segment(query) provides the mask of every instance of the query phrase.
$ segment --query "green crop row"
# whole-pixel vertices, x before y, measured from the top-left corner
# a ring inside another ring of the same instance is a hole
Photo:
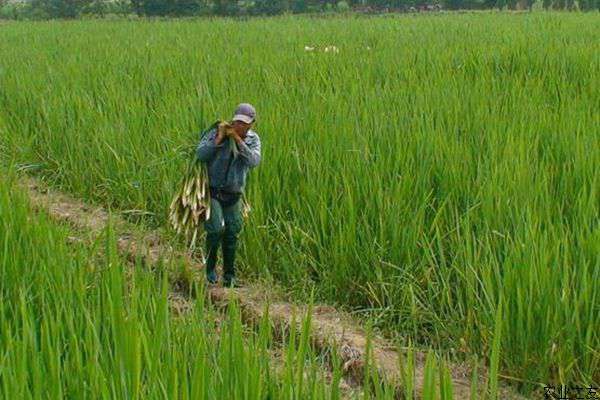
[[[199,131],[218,118],[227,118],[237,102],[249,101],[259,112],[257,130],[263,141],[263,162],[251,175],[247,195],[254,209],[245,228],[242,275],[276,280],[297,294],[316,293],[318,298],[374,317],[381,328],[419,344],[443,347],[459,357],[489,352],[498,304],[504,303],[501,372],[528,383],[598,383],[600,370],[600,301],[597,288],[600,277],[599,179],[600,21],[598,14],[535,13],[514,15],[493,13],[389,18],[283,18],[250,20],[101,22],[97,21],[8,24],[0,27],[0,128],[4,133],[3,154],[8,162],[42,173],[60,187],[86,199],[123,210],[144,210],[153,214],[145,223],[165,226],[168,206]],[[335,46],[339,51],[324,52],[325,46]]]
[[[116,241],[110,226],[101,237],[90,243],[85,235],[74,239],[69,230],[50,221],[43,213],[33,212],[25,197],[11,180],[0,182],[0,275],[2,283],[0,291],[0,397],[7,399],[62,399],[66,398],[121,399],[338,399],[343,398],[394,399],[398,390],[382,381],[372,363],[365,365],[363,389],[343,389],[341,360],[334,354],[318,354],[311,345],[310,315],[299,315],[300,327],[292,325],[288,331],[275,334],[267,313],[254,330],[243,324],[239,308],[233,300],[223,315],[205,301],[204,286],[195,286],[186,306],[176,311],[169,305],[169,273],[175,266],[160,265],[152,270],[123,260],[117,254]],[[453,400],[452,382],[447,364],[431,353],[427,357],[422,388],[415,380],[415,356],[410,348],[398,367],[402,372],[402,394],[409,400],[418,389],[424,400]],[[487,393],[493,394],[497,391],[497,377],[488,383]],[[478,376],[474,373],[472,388],[478,391]]]

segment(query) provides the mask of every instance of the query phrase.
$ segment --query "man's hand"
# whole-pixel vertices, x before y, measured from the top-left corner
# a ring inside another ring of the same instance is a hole
[[[215,138],[215,144],[218,145],[222,143],[227,138],[233,138],[238,145],[244,140],[236,133],[236,131],[231,125],[226,123],[222,123],[217,130],[217,135]]]
[[[243,139],[236,133],[234,132],[229,136],[233,138],[238,145],[242,142],[243,142]]]
[[[226,136],[226,130],[224,126],[219,126],[217,129],[217,134],[215,138],[215,143],[216,145],[220,145],[224,140]]]

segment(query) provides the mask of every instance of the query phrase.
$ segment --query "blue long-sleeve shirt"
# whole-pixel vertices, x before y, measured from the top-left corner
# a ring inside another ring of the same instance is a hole
[[[250,169],[255,167],[261,162],[261,144],[260,139],[257,133],[251,130],[247,132],[246,136],[240,144],[236,144],[238,147],[238,154],[235,158],[229,145],[229,139],[226,139],[218,145],[215,144],[217,133],[216,128],[208,132],[201,140],[197,148],[197,156],[199,160],[206,163],[208,171],[210,187],[233,193],[243,193],[245,187],[247,174]]]

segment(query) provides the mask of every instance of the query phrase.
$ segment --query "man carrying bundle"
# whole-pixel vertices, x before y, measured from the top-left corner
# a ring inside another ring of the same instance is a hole
[[[238,237],[242,227],[241,202],[240,200],[244,190],[248,170],[259,165],[261,158],[261,145],[259,135],[251,129],[256,119],[256,113],[253,106],[243,102],[236,109],[231,122],[221,124],[210,131],[202,139],[197,149],[197,156],[199,161],[206,163],[208,172],[210,191],[210,218],[205,222],[207,259],[206,264],[207,281],[212,284],[217,283],[217,276],[215,270],[219,246],[223,248],[223,285],[231,288],[235,283],[235,259]]]

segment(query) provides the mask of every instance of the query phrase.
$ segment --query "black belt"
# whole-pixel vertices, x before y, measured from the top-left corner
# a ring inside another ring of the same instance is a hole
[[[233,205],[241,198],[241,193],[230,192],[219,188],[215,188],[211,187],[210,192],[211,197],[219,201],[220,204],[224,207],[228,207]]]

